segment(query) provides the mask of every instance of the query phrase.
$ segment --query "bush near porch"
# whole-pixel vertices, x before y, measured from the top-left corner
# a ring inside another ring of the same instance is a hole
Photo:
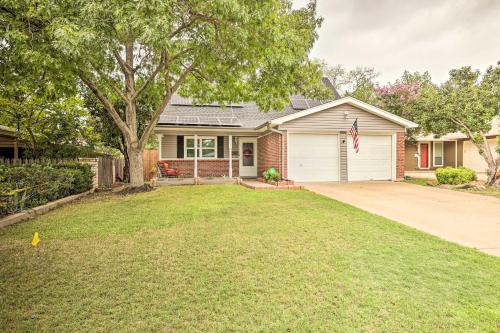
[[[17,212],[26,209],[31,208],[71,195],[83,192],[91,189],[93,176],[90,165],[73,162],[64,162],[66,163],[50,164],[8,165],[0,164],[0,216]]]
[[[52,211],[31,221],[18,224],[0,231],[0,326],[4,331],[127,332],[220,332],[224,331],[239,332],[497,332],[500,315],[500,259],[456,245],[350,206],[307,191],[255,191],[234,185],[207,186],[166,187],[150,192],[127,196],[107,196],[102,193]],[[30,242],[35,230],[41,237],[39,260]]]
[[[435,174],[437,179],[440,184],[447,184],[454,185],[465,184],[470,182],[476,180],[476,175],[474,170],[468,168],[462,167],[455,168],[451,167],[446,167],[444,168],[440,168],[436,169]]]

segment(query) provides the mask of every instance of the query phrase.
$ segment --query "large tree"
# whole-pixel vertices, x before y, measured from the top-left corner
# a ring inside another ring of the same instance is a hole
[[[341,65],[330,66],[324,61],[320,60],[316,60],[319,64],[322,70],[323,75],[329,78],[333,85],[339,93],[345,96],[351,96],[358,99],[372,104],[376,101],[375,90],[376,84],[375,80],[379,75],[374,68],[368,67],[359,67],[349,70]]]
[[[2,0],[0,12],[5,45],[19,46],[19,51],[42,54],[58,65],[56,70],[79,78],[97,98],[124,136],[130,161],[130,186],[143,186],[142,152],[161,114],[167,106],[173,94],[178,91],[200,102],[217,101],[224,103],[254,100],[263,111],[283,109],[290,95],[298,93],[308,96],[326,97],[327,92],[320,83],[318,66],[308,61],[308,54],[317,36],[316,31],[322,21],[316,16],[314,0],[304,8],[293,10],[291,0],[119,0],[40,0],[36,2],[29,0]],[[147,89],[160,90],[161,94],[142,134],[138,133],[137,106],[140,97]],[[116,110],[118,100],[123,104],[123,110]]]
[[[427,71],[422,74],[418,72],[412,73],[405,71],[402,76],[393,83],[389,83],[385,85],[377,85],[375,88],[375,99],[373,103],[381,108],[404,118],[417,122],[422,109],[426,108],[426,101],[422,94],[422,90],[431,91],[436,91],[437,86],[432,83],[431,78]],[[420,129],[418,128],[407,130],[406,140],[410,142],[415,141],[415,135],[419,135]]]
[[[424,131],[440,136],[445,134],[459,131],[465,134],[475,145],[488,166],[488,185],[493,184],[498,171],[500,162],[495,159],[491,148],[487,141],[486,133],[491,130],[491,122],[494,117],[500,116],[500,62],[496,67],[490,66],[482,76],[480,71],[467,67],[451,70],[449,79],[437,89],[422,89],[423,104],[418,117],[418,122]]]

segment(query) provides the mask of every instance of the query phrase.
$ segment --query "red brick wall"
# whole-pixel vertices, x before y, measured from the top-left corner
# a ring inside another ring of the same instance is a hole
[[[284,170],[282,170],[282,136],[278,133],[273,133],[266,135],[262,137],[257,140],[257,150],[258,156],[257,161],[258,171],[259,178],[265,170],[270,167],[274,167],[279,170],[283,177],[287,178],[286,153],[286,132],[284,132],[284,136],[285,160]]]
[[[405,133],[403,132],[398,132],[397,134],[396,161],[396,178],[399,179],[403,179],[404,177],[405,165]]]
[[[229,176],[229,159],[215,159],[213,160],[198,160],[198,177],[214,177]],[[174,168],[179,170],[179,177],[184,178],[190,178],[194,176],[194,160],[182,159],[177,159],[173,160],[166,160],[169,164],[170,167]],[[233,173],[233,177],[239,177],[239,163],[237,159],[233,159],[232,164]]]

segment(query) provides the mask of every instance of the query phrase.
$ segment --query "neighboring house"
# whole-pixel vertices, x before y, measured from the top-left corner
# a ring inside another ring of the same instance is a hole
[[[17,135],[16,131],[6,126],[0,125],[0,158],[12,159],[16,159],[21,157],[25,147],[24,143],[20,142]]]
[[[475,170],[479,178],[486,178],[487,164],[479,153],[477,147],[470,141],[464,133],[457,132],[452,133],[436,138],[432,134],[418,137],[416,144],[411,144],[406,146],[406,157],[405,166],[406,174],[415,177],[429,177],[430,171],[440,167],[445,167],[449,166],[454,167],[463,166]],[[492,128],[486,135],[489,144],[495,157],[500,158],[499,154],[496,152],[497,136],[500,135],[500,118],[495,118],[492,122]]]
[[[162,115],[155,130],[160,142],[159,149],[160,160],[168,161],[170,167],[179,169],[181,177],[203,177],[218,176],[258,178],[266,168],[273,167],[279,169],[283,177],[297,181],[397,180],[404,177],[404,141],[406,128],[414,128],[417,124],[350,97],[340,98],[336,92],[337,99],[329,101],[310,100],[295,95],[283,112],[260,112],[255,103],[242,103],[223,108],[215,103],[208,105],[193,105],[190,101],[179,96],[174,96]],[[359,126],[360,144],[359,153],[355,153],[349,131],[356,118]],[[323,80],[326,86],[333,89],[329,81]]]

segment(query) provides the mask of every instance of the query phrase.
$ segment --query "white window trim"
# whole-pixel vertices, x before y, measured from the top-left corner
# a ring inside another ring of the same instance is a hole
[[[208,160],[213,160],[217,159],[218,153],[217,148],[218,150],[217,143],[217,136],[198,136],[197,138],[198,140],[207,139],[213,139],[214,141],[214,145],[215,157],[207,157],[197,156],[197,159]],[[189,139],[193,139],[194,141],[195,137],[193,136],[184,136],[184,159],[194,160],[196,158],[192,157],[187,157],[187,148],[188,150],[187,144],[187,140]],[[202,150],[202,148],[201,147],[197,147],[196,148],[197,144],[195,141],[195,154],[199,150],[197,149]],[[188,149],[192,149],[194,148],[190,148]]]
[[[433,144],[433,154],[432,152],[433,157],[432,162],[434,167],[443,167],[444,165],[444,142],[440,141],[434,141]],[[436,164],[435,162],[436,154],[435,156],[436,148],[435,150],[436,143],[440,143],[442,146],[441,154],[442,152],[441,161],[443,163],[439,164]]]

